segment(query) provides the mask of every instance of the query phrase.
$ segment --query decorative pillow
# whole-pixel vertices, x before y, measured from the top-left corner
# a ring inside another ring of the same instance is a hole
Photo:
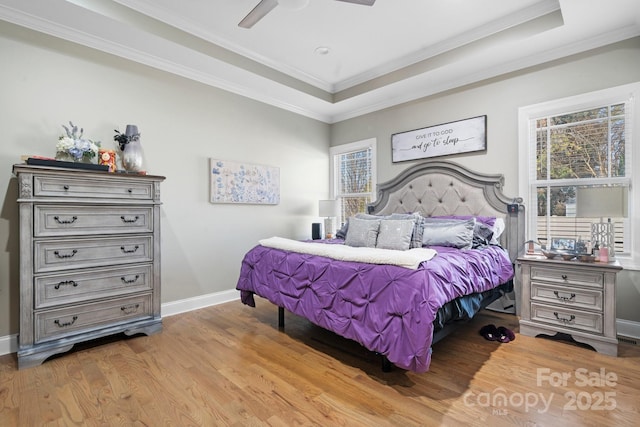
[[[380,222],[379,232],[376,245],[376,248],[398,250],[409,250],[416,220],[413,218],[411,219],[385,219]]]
[[[488,245],[492,242],[493,234],[493,230],[488,226],[478,221],[477,220],[474,228],[473,243],[474,248]]]
[[[490,217],[486,216],[458,215],[448,215],[446,216],[435,216],[430,218],[439,219],[464,220],[475,218],[477,222],[484,224],[491,228],[493,234],[490,239],[490,244],[499,244],[499,239],[501,235],[505,229],[505,224],[503,218]],[[478,234],[475,235],[478,237]]]
[[[493,234],[490,241],[492,244],[499,244],[499,239],[502,234],[506,228],[505,223],[503,218],[496,218],[495,224],[492,228],[493,232]]]
[[[347,219],[347,220],[342,226],[336,233],[336,238],[342,239],[344,240],[348,231],[349,219]]]
[[[346,245],[357,247],[376,247],[376,244],[381,221],[379,219],[375,220],[366,220],[353,217],[349,219],[349,225],[345,240]]]
[[[411,238],[410,248],[418,248],[422,247],[423,233],[424,225],[423,218],[418,212],[411,214],[406,214],[394,213],[389,216],[390,219],[410,219],[414,220],[414,225],[413,232]]]
[[[492,228],[493,228],[496,222],[496,217],[479,216],[467,215],[446,215],[444,216],[434,216],[429,218],[439,219],[462,220],[468,220],[474,218],[478,221],[487,225]]]
[[[474,231],[476,220],[472,218],[468,220],[455,220],[445,219],[425,218],[425,225],[423,233],[423,244],[429,246],[446,246],[464,249],[468,249],[472,248]]]
[[[366,220],[380,220],[388,218],[387,216],[376,215],[364,213],[356,213],[355,218]]]

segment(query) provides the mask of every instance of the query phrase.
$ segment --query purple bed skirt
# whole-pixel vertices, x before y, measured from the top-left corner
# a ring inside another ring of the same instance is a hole
[[[509,281],[514,273],[512,264],[505,250],[495,245],[481,249],[461,250],[434,246],[438,253],[432,260],[424,262],[415,270],[394,266],[338,261],[328,258],[256,246],[244,256],[237,286],[244,304],[255,306],[254,294],[265,298],[274,304],[307,319],[317,325],[358,342],[369,350],[380,353],[398,367],[416,372],[425,372],[429,368],[433,335],[433,322],[440,307],[461,296],[489,290]]]

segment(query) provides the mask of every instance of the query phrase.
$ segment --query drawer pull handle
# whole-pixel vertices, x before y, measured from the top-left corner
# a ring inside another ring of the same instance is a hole
[[[139,275],[134,275],[136,276],[132,279],[126,279],[123,275],[121,278],[122,282],[126,284],[131,284],[136,282],[139,277]]]
[[[565,324],[571,323],[574,319],[575,321],[575,315],[570,315],[570,317],[568,318],[560,317],[558,313],[556,312],[554,312],[554,316],[557,317],[555,318]]]
[[[138,250],[139,246],[138,245],[134,245],[136,246],[132,249],[125,249],[124,245],[123,247],[122,245],[121,248],[122,252],[127,254],[134,253]]]
[[[61,254],[58,250],[54,251],[54,254],[57,258],[62,259],[72,258],[77,252],[78,251],[74,249],[71,253],[67,254]]]
[[[78,318],[78,316],[73,316],[71,321],[66,322],[62,322],[58,319],[57,319],[53,322],[58,325],[58,327],[62,328],[67,327],[73,325]]]
[[[77,216],[72,216],[71,219],[61,219],[57,216],[54,216],[54,220],[59,224],[70,224],[74,223],[77,220]]]
[[[139,308],[139,304],[131,304],[133,305],[125,306],[121,307],[121,311],[122,311],[126,314],[131,314],[137,312],[138,308]]]
[[[63,185],[63,189],[65,190],[69,190],[70,186],[69,188],[69,185]]]
[[[124,216],[121,216],[121,219],[123,223],[136,223],[139,218],[140,217],[136,215],[133,219],[129,219]]]
[[[568,280],[568,276],[563,274],[562,276],[561,276],[564,281],[567,281]]]
[[[74,287],[78,287],[78,283],[72,280],[67,280],[69,281],[62,281],[55,285],[54,288],[57,290],[62,286],[70,285]]]
[[[575,293],[571,293],[570,296],[570,297],[565,296],[561,296],[558,291],[554,291],[554,293],[557,299],[561,300],[566,302],[574,300],[576,295]]]

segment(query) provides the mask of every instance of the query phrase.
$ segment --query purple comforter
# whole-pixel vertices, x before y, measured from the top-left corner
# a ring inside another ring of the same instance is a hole
[[[425,262],[416,270],[395,266],[338,261],[328,258],[256,246],[244,256],[237,288],[241,293],[241,302],[255,307],[254,294],[309,320],[317,325],[358,342],[368,349],[386,356],[390,362],[401,368],[417,372],[427,372],[430,362],[434,320],[438,309],[448,302],[460,296],[488,290],[506,282],[513,277],[513,268],[505,250],[494,246],[482,249],[462,250],[434,246],[438,253],[432,260]]]

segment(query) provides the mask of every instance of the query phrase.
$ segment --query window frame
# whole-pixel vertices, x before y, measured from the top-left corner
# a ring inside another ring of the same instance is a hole
[[[605,181],[611,183],[615,182],[630,185],[628,194],[629,206],[628,216],[625,220],[625,242],[629,243],[628,252],[623,254],[616,254],[616,258],[624,268],[635,270],[640,269],[640,255],[637,250],[640,246],[640,235],[637,231],[640,225],[634,217],[634,213],[640,212],[640,197],[634,197],[633,190],[640,185],[640,154],[633,153],[634,138],[640,141],[640,134],[634,135],[640,127],[640,117],[635,101],[640,94],[640,81],[625,85],[549,101],[519,108],[518,116],[519,130],[519,192],[529,206],[533,199],[532,188],[538,184],[534,172],[530,169],[535,167],[536,148],[534,144],[530,144],[530,136],[535,130],[530,129],[532,120],[545,116],[561,115],[570,112],[586,110],[607,105],[612,105],[624,102],[630,111],[626,112],[625,128],[626,136],[625,154],[632,160],[628,163],[629,171],[625,171],[626,178],[610,178]],[[533,236],[536,228],[537,210],[533,205],[526,212],[526,236]],[[603,184],[603,180],[590,178],[588,182],[591,185]],[[554,185],[563,186],[562,180],[555,180]]]
[[[367,149],[371,149],[371,169],[372,191],[368,193],[359,193],[362,194],[369,194],[372,202],[376,201],[377,193],[377,176],[376,171],[377,167],[376,156],[377,138],[371,138],[353,142],[336,146],[330,147],[330,198],[339,200],[340,205],[339,214],[337,218],[338,225],[342,224],[347,220],[341,216],[343,212],[339,189],[340,180],[338,163],[340,155],[346,154]]]

